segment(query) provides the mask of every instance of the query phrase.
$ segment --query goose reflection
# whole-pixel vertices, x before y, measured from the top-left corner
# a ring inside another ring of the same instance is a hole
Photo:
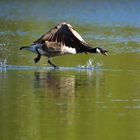
[[[58,72],[53,71],[50,71],[46,72],[37,72],[33,73],[35,74],[35,81],[36,79],[35,86],[38,88],[43,88],[47,90],[48,91],[53,92],[53,95],[58,96],[66,96],[68,97],[73,96],[74,92],[75,94],[75,75],[68,76],[64,75],[62,75],[61,71],[60,73]]]
[[[35,77],[35,87],[38,88],[46,90],[46,92],[50,92],[54,94],[52,95],[59,96],[68,96],[66,97],[72,96],[78,92],[83,86],[87,93],[87,90],[92,89],[98,95],[100,95],[100,89],[102,86],[105,77],[103,76],[101,71],[97,72],[98,71],[91,72],[90,70],[88,73],[81,71],[83,72],[72,73],[74,74],[68,74],[62,72],[62,71],[58,71],[50,70],[52,71],[42,72],[36,72],[34,73]]]

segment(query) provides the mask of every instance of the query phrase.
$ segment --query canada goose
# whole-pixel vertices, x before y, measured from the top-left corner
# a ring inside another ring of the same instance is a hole
[[[48,63],[54,67],[54,68],[58,68],[57,66],[50,61],[51,57],[67,54],[86,53],[100,53],[106,55],[108,51],[103,49],[99,47],[93,48],[88,45],[83,39],[75,30],[71,25],[64,22],[59,24],[46,33],[41,36],[38,40],[34,41],[32,45],[28,46],[21,47],[20,50],[24,49],[27,50],[31,51],[38,54],[36,58],[34,60],[36,64],[39,60],[40,60],[41,56],[47,56],[48,58]]]

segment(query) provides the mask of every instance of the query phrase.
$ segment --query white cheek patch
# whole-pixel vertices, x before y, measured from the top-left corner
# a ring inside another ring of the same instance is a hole
[[[101,53],[101,51],[97,48],[96,47],[96,52],[99,53]]]

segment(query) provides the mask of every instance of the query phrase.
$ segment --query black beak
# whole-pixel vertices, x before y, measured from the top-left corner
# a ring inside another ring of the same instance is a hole
[[[101,53],[106,56],[108,56],[108,53],[106,53],[110,51],[103,50]]]

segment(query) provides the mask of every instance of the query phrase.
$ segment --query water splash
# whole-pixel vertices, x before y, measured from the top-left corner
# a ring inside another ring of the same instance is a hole
[[[5,58],[4,60],[0,60],[0,71],[6,71],[6,69],[8,65],[7,64],[7,60]]]
[[[97,62],[96,65],[96,69],[97,69],[103,66],[103,62]]]
[[[101,62],[99,62],[95,63],[93,59],[90,58],[86,63],[86,65],[78,65],[77,67],[81,69],[90,69],[88,70],[99,69],[102,65],[103,67],[103,63]]]
[[[0,71],[15,70],[20,70],[18,69],[23,70],[50,70],[54,68],[52,67],[46,67],[30,66],[24,66],[8,65],[7,63],[7,59],[0,59]],[[93,70],[98,69],[104,64],[99,62],[94,62],[94,61],[93,59],[89,59],[86,63],[86,65],[79,65],[76,67],[60,67],[59,70]]]

